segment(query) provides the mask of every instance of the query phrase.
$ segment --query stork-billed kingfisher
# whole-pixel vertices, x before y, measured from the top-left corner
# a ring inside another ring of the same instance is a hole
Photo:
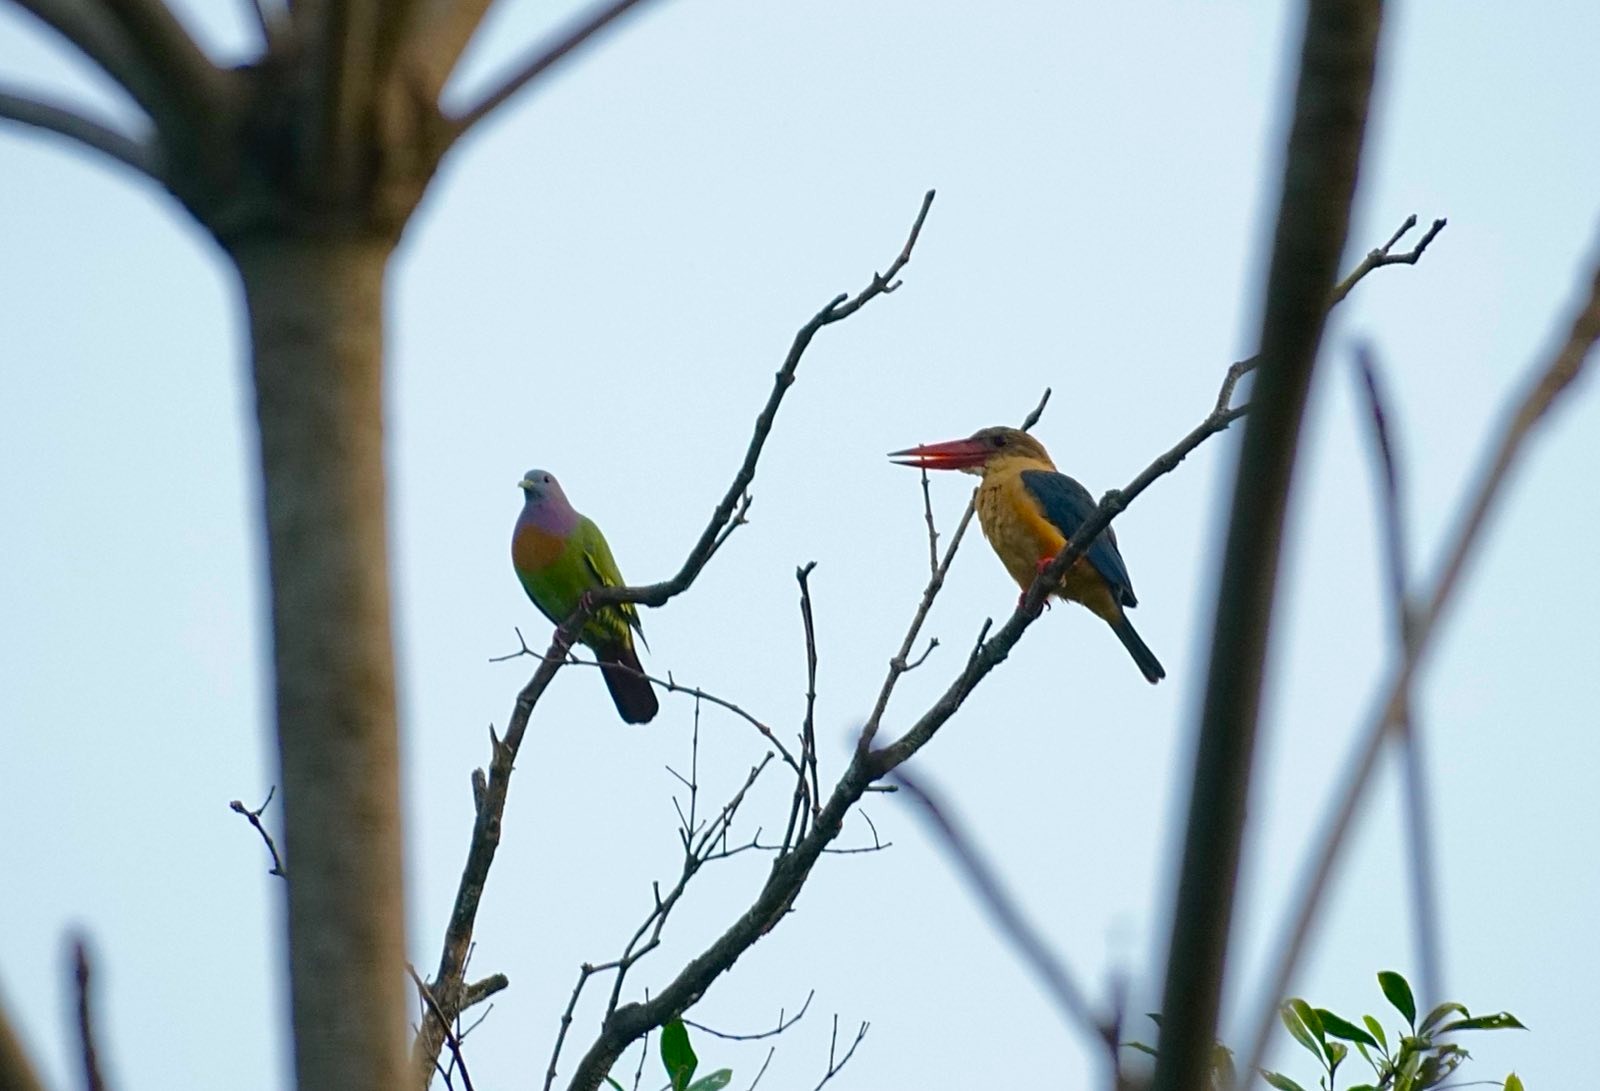
[[[1005,426],[982,429],[967,439],[928,444],[890,454],[897,463],[927,469],[953,469],[981,475],[976,508],[984,534],[1014,580],[1026,591],[1040,570],[1054,558],[1097,506],[1090,493],[1076,480],[1058,472],[1042,444],[1025,432]],[[1129,621],[1124,610],[1138,605],[1113,529],[1107,527],[1064,574],[1053,595],[1082,604],[1109,624],[1149,682],[1156,683],[1167,673]]]
[[[518,483],[526,498],[513,532],[511,548],[514,569],[528,597],[548,619],[560,626],[577,610],[585,593],[602,587],[623,585],[623,580],[604,536],[593,522],[573,508],[554,476],[544,470],[529,470]],[[645,678],[633,643],[633,633],[644,634],[633,603],[601,606],[586,619],[577,639],[593,650],[621,719],[629,723],[648,723],[658,712],[658,701],[649,680]]]

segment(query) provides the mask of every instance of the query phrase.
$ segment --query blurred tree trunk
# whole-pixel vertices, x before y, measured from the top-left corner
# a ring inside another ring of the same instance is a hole
[[[299,1087],[392,1089],[404,1085],[405,994],[398,758],[387,564],[382,414],[383,293],[390,244],[376,239],[262,237],[235,250],[248,307],[270,569],[275,691],[289,883],[289,949]]]

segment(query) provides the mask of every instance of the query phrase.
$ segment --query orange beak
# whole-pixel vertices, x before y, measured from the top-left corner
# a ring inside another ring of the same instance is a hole
[[[964,439],[923,445],[891,453],[887,456],[897,464],[927,469],[954,470],[965,470],[978,468],[984,465],[993,452],[991,448],[977,439]]]

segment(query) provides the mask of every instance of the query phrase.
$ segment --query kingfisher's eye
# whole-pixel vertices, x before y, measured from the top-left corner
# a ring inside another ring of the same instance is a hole
[[[1004,435],[997,435],[992,438],[992,443],[994,447],[999,448],[1004,446],[1006,441]]]

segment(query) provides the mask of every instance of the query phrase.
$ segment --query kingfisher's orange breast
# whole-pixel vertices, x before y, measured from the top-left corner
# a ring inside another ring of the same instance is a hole
[[[1038,467],[1018,465],[1006,466],[986,474],[978,495],[978,512],[981,528],[1010,575],[1023,590],[1030,586],[1037,573],[1039,564],[1055,557],[1067,542],[1057,526],[1046,518],[1020,478],[1023,470]],[[1079,557],[1064,574],[1056,594],[1087,606],[1092,612],[1109,620],[1121,612],[1102,576],[1085,557]]]

